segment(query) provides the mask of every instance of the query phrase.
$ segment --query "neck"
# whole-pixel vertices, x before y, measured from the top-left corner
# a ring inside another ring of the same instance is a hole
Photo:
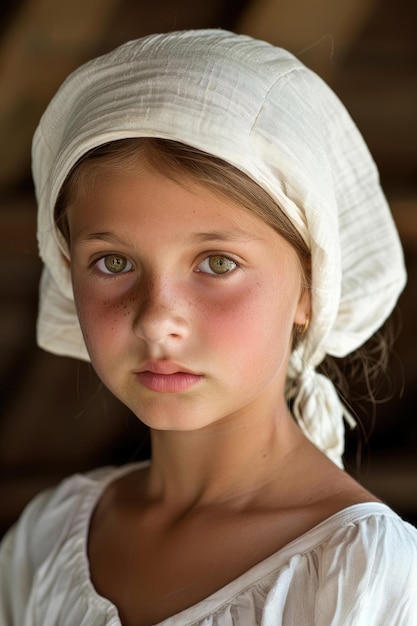
[[[282,411],[268,418],[264,417],[254,417],[251,413],[236,418],[232,416],[206,428],[190,432],[152,431],[152,464],[149,477],[149,494],[151,498],[182,508],[218,504],[227,504],[238,507],[247,506],[270,484],[283,476],[292,462],[292,457],[304,439],[285,406]]]

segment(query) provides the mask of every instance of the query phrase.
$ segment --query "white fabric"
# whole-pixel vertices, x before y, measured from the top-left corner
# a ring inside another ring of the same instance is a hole
[[[404,522],[388,507],[377,502],[352,506],[336,514],[203,601],[162,622],[163,626],[280,626],[417,626],[417,530]],[[30,504],[18,524],[6,537],[0,549],[0,626],[121,626],[116,607],[95,592],[89,577],[86,549],[89,522],[96,502],[110,482],[138,466],[132,465],[118,470],[107,468],[86,476],[74,476],[52,491],[42,494]]]
[[[64,257],[69,254],[53,223],[53,210],[60,188],[73,165],[91,148],[110,141],[130,137],[151,136],[179,141],[213,154],[233,164],[261,185],[287,214],[308,245],[312,254],[312,318],[307,335],[292,358],[289,372],[292,389],[298,390],[298,411],[308,436],[339,464],[343,444],[343,408],[334,390],[325,401],[322,381],[308,382],[302,371],[307,365],[312,373],[327,353],[341,358],[357,348],[379,328],[391,312],[406,281],[401,245],[379,182],[376,167],[358,131],[342,104],[329,88],[290,53],[260,41],[219,30],[209,30],[155,35],[131,42],[83,66],[68,78],[48,107],[35,133],[33,144],[33,173],[39,209],[38,241],[45,268],[41,286],[38,331],[38,344],[52,352],[88,359],[74,307],[70,273]],[[327,424],[337,424],[325,441],[311,406]]]
[[[352,429],[356,426],[355,420],[345,407],[341,407],[340,401],[333,383],[325,376],[316,372],[311,364],[306,364],[303,369],[300,365],[300,373],[296,379],[289,379],[289,388],[287,392],[288,399],[295,398],[292,408],[292,412],[301,429],[308,438],[313,441],[318,448],[325,451],[327,456],[337,465],[342,466],[341,461],[344,450],[344,431],[343,416]],[[292,356],[294,360],[298,357],[298,352]]]

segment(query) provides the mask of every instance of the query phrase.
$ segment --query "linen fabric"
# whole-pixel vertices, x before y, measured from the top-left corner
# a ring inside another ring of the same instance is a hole
[[[159,626],[275,626],[280,625],[355,626],[417,626],[417,599],[415,591],[417,576],[417,530],[398,517],[391,509],[381,503],[366,503],[352,506],[334,515],[199,603],[161,622]],[[121,626],[117,608],[108,600],[98,595],[90,579],[87,552],[88,527],[95,506],[106,487],[126,473],[140,468],[139,464],[117,469],[105,468],[90,474],[71,477],[56,488],[40,495],[30,504],[17,524],[5,538],[0,548],[0,624],[6,626]]]
[[[54,353],[88,359],[74,305],[66,245],[54,224],[53,213],[59,190],[72,167],[89,150],[107,142],[130,137],[158,137],[182,142],[226,160],[251,177],[274,198],[307,243],[312,255],[312,318],[307,334],[291,356],[287,395],[294,398],[294,415],[307,436],[340,466],[344,440],[343,407],[332,383],[314,370],[327,354],[342,358],[360,346],[381,326],[393,308],[407,278],[398,235],[379,182],[377,170],[362,137],[341,102],[325,83],[290,53],[264,42],[220,30],[200,30],[154,35],[132,41],[76,70],[64,83],[48,107],[37,128],[33,143],[33,174],[39,210],[38,235],[40,254],[45,264],[40,289],[40,304],[37,333],[40,346]]]

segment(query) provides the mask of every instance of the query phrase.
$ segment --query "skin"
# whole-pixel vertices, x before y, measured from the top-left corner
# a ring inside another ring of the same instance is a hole
[[[91,361],[104,384],[152,429],[152,467],[132,473],[111,486],[99,502],[90,525],[89,552],[91,576],[97,591],[117,604],[124,624],[145,625],[155,623],[201,600],[342,507],[373,498],[307,441],[291,418],[283,393],[294,324],[303,325],[310,312],[309,292],[303,289],[300,262],[292,246],[258,217],[187,179],[181,185],[152,170],[145,162],[138,162],[137,171],[98,169],[86,191],[71,199],[68,208],[71,268],[77,310]],[[181,391],[164,387],[164,367],[179,373]],[[143,374],[151,366],[160,372],[150,376],[152,390]]]

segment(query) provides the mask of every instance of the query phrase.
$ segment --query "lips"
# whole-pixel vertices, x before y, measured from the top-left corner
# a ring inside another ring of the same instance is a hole
[[[166,360],[159,361],[148,361],[136,374],[139,381],[143,386],[152,391],[159,393],[179,393],[183,392],[197,384],[203,377],[174,362]]]

